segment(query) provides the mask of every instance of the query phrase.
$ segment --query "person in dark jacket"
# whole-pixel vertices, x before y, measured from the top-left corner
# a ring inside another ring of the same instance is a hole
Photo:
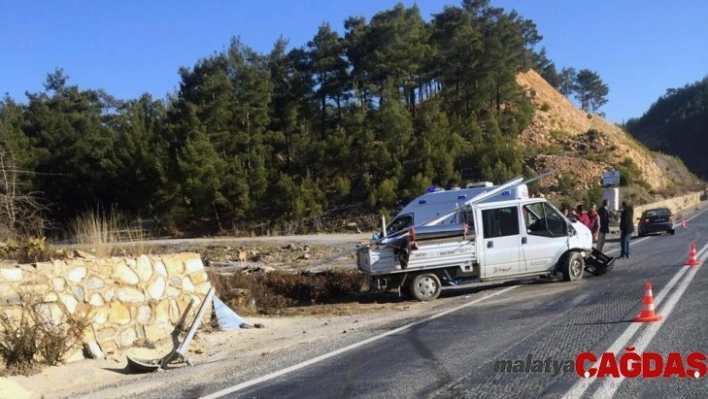
[[[602,205],[598,210],[598,215],[599,229],[597,237],[597,241],[596,248],[598,251],[602,252],[604,246],[606,235],[610,233],[609,227],[610,217],[610,212],[608,208],[609,201],[607,199],[603,199]]]
[[[634,231],[634,223],[633,225],[634,214],[632,205],[626,201],[622,201],[622,207],[623,207],[620,218],[621,249],[620,259],[622,257],[629,258],[630,252],[630,243],[632,234]]]

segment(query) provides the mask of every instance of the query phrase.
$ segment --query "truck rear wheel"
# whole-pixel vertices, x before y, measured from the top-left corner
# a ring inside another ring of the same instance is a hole
[[[415,276],[412,280],[409,286],[409,292],[414,299],[421,301],[431,301],[437,299],[441,292],[441,283],[438,277],[432,273],[423,273]]]
[[[585,267],[583,257],[577,252],[571,252],[567,257],[562,267],[562,271],[563,275],[565,281],[577,281],[582,279],[584,272]]]

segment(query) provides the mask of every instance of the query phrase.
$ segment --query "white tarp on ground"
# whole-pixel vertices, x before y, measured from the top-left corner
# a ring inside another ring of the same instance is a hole
[[[213,302],[214,310],[217,320],[219,327],[222,331],[228,331],[241,328],[239,327],[246,322],[237,314],[218,298],[219,297],[213,296]]]

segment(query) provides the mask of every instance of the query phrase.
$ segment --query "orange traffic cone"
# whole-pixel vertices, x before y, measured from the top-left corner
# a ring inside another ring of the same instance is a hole
[[[645,294],[643,298],[642,305],[641,313],[632,320],[638,322],[653,322],[661,320],[662,316],[656,314],[652,291],[651,283],[647,282],[645,289]]]
[[[695,243],[691,243],[689,256],[688,260],[686,264],[688,266],[696,266],[700,265],[700,263],[697,259],[696,249],[696,245]]]

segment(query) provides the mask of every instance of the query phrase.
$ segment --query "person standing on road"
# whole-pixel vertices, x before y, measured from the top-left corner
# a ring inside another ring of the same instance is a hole
[[[592,231],[592,228],[590,219],[587,212],[584,209],[582,204],[577,204],[575,208],[578,220]]]
[[[622,257],[629,258],[630,252],[630,243],[632,234],[634,231],[633,219],[634,219],[633,207],[626,201],[622,201],[622,207],[623,207],[620,218],[621,247],[621,251],[620,258]]]
[[[607,199],[603,199],[602,206],[598,210],[598,218],[599,228],[597,236],[597,240],[596,249],[601,252],[602,252],[604,245],[606,236],[609,232],[610,210],[609,212],[608,205],[609,201]]]

